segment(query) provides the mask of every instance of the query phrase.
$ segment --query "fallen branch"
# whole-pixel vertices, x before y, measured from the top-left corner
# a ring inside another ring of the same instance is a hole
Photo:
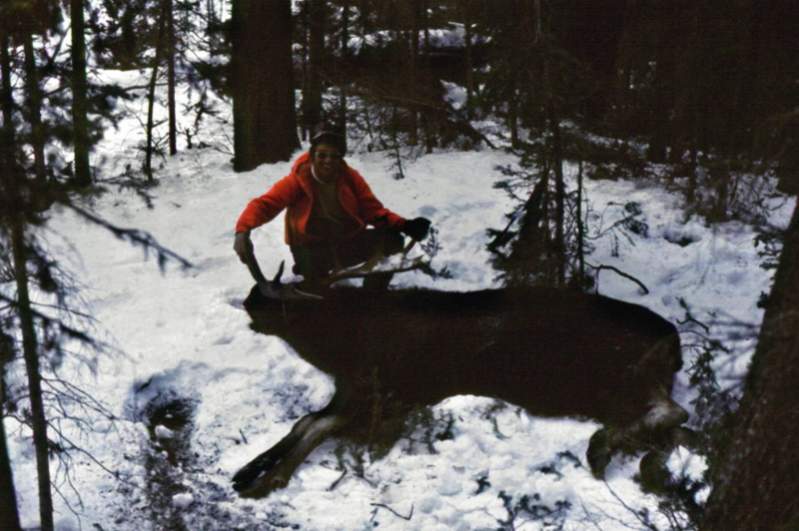
[[[414,506],[412,504],[409,514],[405,516],[399,513],[389,506],[385,504],[379,503],[370,503],[371,506],[375,507],[375,515],[378,508],[382,508],[387,510],[397,517],[407,521],[410,521],[413,515],[414,510]]]
[[[644,294],[649,294],[650,292],[648,288],[639,280],[631,275],[624,272],[613,266],[606,265],[602,265],[594,266],[596,265],[586,264],[597,271],[597,280],[598,278],[598,273],[602,270],[610,270],[627,279],[637,284],[642,290]],[[598,280],[597,285],[598,287]]]

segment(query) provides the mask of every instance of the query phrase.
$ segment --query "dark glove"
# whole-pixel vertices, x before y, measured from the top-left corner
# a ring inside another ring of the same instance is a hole
[[[426,237],[431,226],[431,222],[429,219],[422,217],[418,217],[413,219],[405,221],[401,231],[416,241],[420,241]]]

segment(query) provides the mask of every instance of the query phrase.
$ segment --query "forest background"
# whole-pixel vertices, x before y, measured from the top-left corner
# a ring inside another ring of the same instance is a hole
[[[796,466],[799,358],[796,293],[799,227],[796,214],[787,229],[770,224],[770,199],[799,192],[799,56],[793,2],[573,1],[355,1],[7,0],[0,5],[0,104],[2,108],[0,317],[1,417],[0,430],[1,528],[20,527],[5,426],[32,439],[36,464],[41,528],[53,530],[53,462],[68,470],[71,457],[84,451],[61,430],[63,421],[92,429],[86,419],[98,413],[116,416],[89,392],[59,377],[58,369],[78,342],[94,353],[106,347],[93,334],[90,316],[83,314],[75,281],[60,265],[40,233],[55,210],[63,208],[154,254],[161,266],[189,263],[146,231],[119,227],[92,210],[97,198],[133,189],[145,204],[157,193],[159,167],[182,150],[224,151],[236,173],[290,159],[320,121],[335,123],[347,136],[352,152],[384,152],[394,178],[401,180],[412,161],[434,152],[503,151],[515,158],[495,185],[508,193],[515,203],[505,226],[489,227],[488,249],[504,284],[534,283],[592,289],[600,269],[587,263],[590,247],[582,179],[651,181],[683,197],[686,216],[701,216],[709,225],[739,220],[757,227],[765,266],[776,272],[771,294],[763,294],[764,322],[745,332],[759,338],[747,379],[721,383],[713,370],[726,345],[714,339],[704,343],[693,373],[698,396],[693,420],[708,467],[702,480],[676,478],[662,497],[673,527],[713,529],[792,529],[799,525]],[[135,117],[143,132],[137,164],[109,165],[93,159],[93,148],[131,113],[130,101],[141,102]],[[109,71],[138,71],[140,84],[103,82]],[[622,224],[631,233],[646,231],[632,202]],[[204,135],[213,120],[225,122],[227,137]],[[708,485],[713,490],[705,503],[694,495]],[[686,308],[686,317],[707,328],[718,324],[696,320]],[[580,168],[573,184],[564,167]]]

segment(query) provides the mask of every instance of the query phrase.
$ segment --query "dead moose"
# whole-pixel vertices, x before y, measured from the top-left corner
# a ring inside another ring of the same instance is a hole
[[[538,287],[497,289],[468,292],[447,292],[424,289],[399,289],[373,293],[351,287],[332,288],[322,299],[305,297],[289,284],[280,284],[280,272],[273,281],[256,284],[244,304],[256,331],[282,338],[304,359],[335,378],[335,394],[326,408],[303,416],[283,439],[242,468],[233,478],[234,488],[244,495],[261,496],[286,485],[293,473],[311,451],[330,435],[357,438],[374,429],[376,410],[381,424],[404,418],[416,407],[433,405],[452,395],[467,394],[494,397],[525,408],[531,415],[589,417],[605,425],[590,440],[586,458],[594,475],[600,478],[614,453],[651,450],[641,463],[661,462],[666,450],[675,444],[688,413],[670,399],[673,375],[682,366],[678,333],[673,325],[647,308],[606,297],[567,290]]]

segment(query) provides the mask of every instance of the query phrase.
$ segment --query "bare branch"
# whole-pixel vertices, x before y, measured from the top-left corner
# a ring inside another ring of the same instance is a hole
[[[613,266],[606,265],[602,264],[597,266],[590,264],[586,264],[590,267],[596,270],[598,275],[601,270],[610,270],[627,279],[632,281],[638,285],[642,290],[644,294],[649,294],[650,292],[648,288],[639,280],[631,275],[624,272]],[[598,287],[598,281],[597,284]]]

